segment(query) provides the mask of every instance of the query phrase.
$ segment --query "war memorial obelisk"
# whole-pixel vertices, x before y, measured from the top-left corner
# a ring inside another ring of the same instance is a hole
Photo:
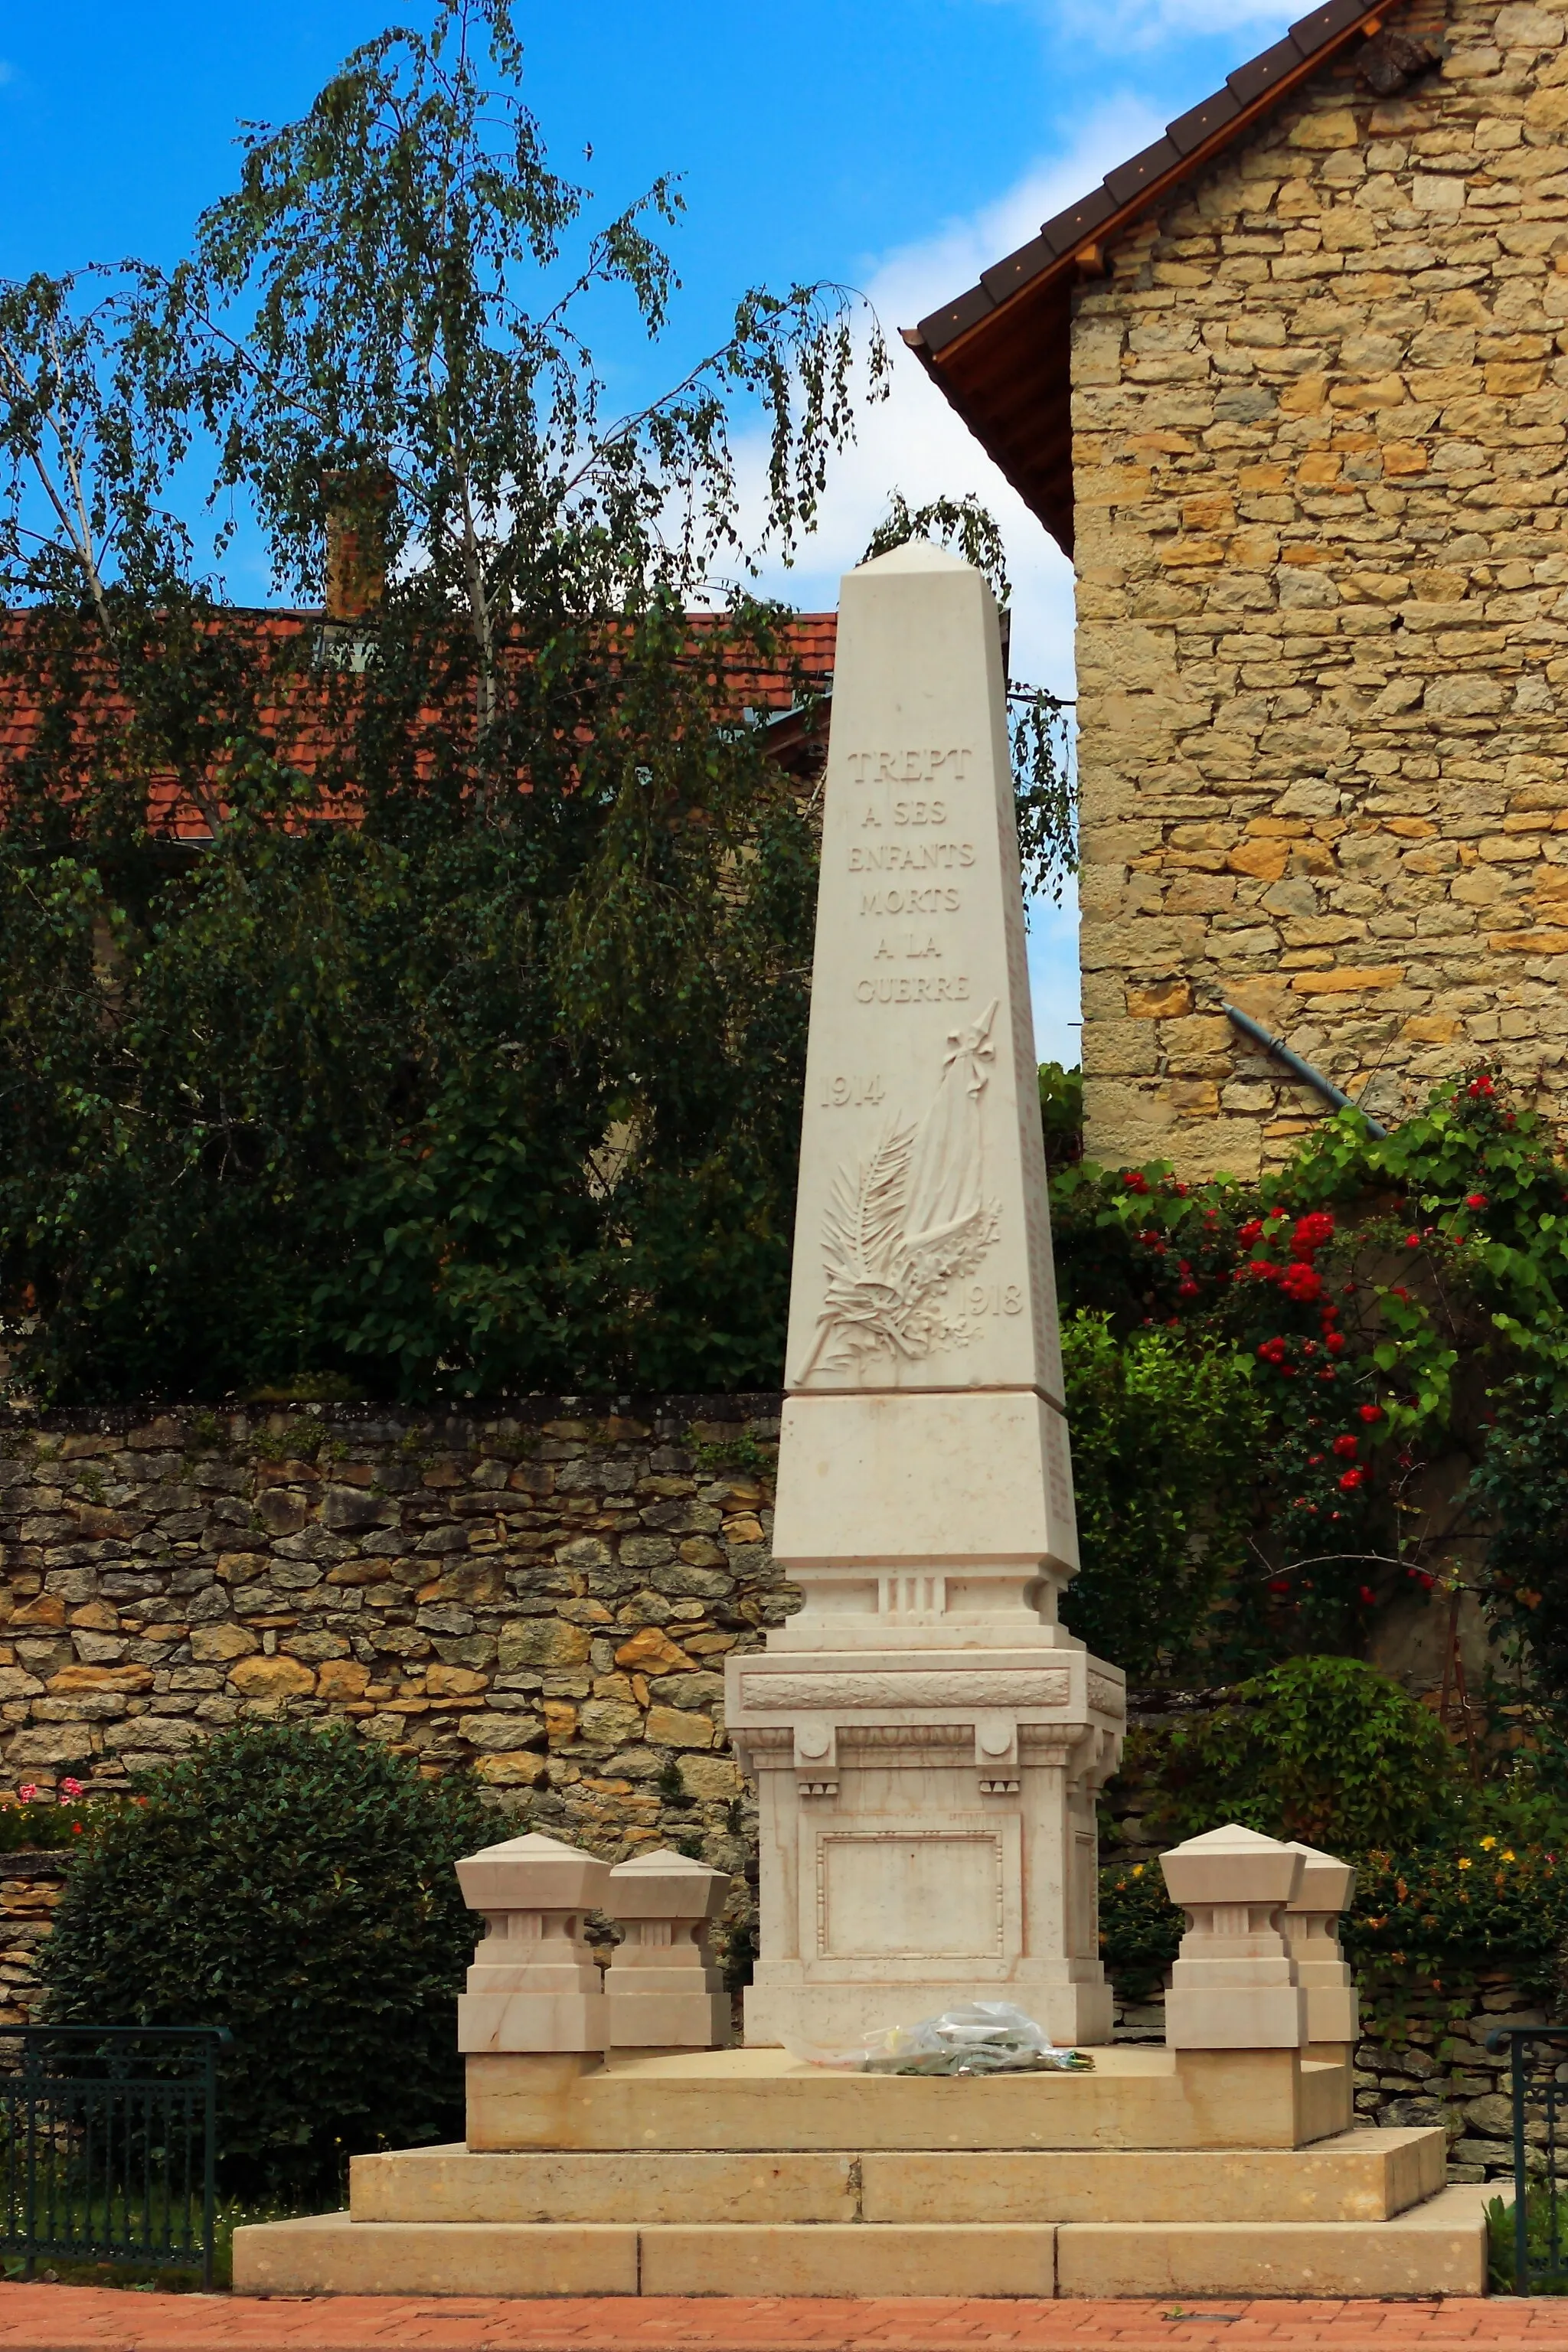
[[[1059,1626],[1057,1601],[1078,1563],[997,608],[977,571],[916,541],[855,571],[843,581],[827,773],[773,1553],[805,1595],[803,1609],[769,1634],[765,1653],[729,1660],[727,1724],[761,1803],[760,1950],[745,2009],[747,2042],[826,2046],[975,1997],[1016,2001],[1063,2042],[1109,2040],[1111,2003],[1097,1953],[1095,1792],[1116,1766],[1125,1713],[1124,1678]]]
[[[1110,1999],[1096,1953],[1094,1796],[1120,1748],[1124,1685],[1056,1622],[1076,1557],[995,610],[975,572],[915,544],[857,571],[844,583],[830,753],[775,1547],[805,1605],[727,1670],[731,1731],[761,1790],[761,1941],[740,2051],[702,1941],[726,1875],[670,1852],[607,1864],[535,1831],[492,1845],[458,1865],[484,1927],[458,2021],[467,2074],[467,2142],[354,2157],[349,2210],[237,2231],[234,2282],[242,2292],[665,2296],[1410,2296],[1485,2291],[1489,2183],[1445,2189],[1442,2126],[1363,2130],[1352,2105],[1356,2002],[1331,1931],[1352,1874],[1335,1861],[1227,1824],[1163,1857],[1168,1887],[1188,1916],[1161,2046],[1101,2047],[1090,2070],[918,2081],[810,2061],[975,1997],[1016,2002],[1061,2042],[1110,2042]],[[626,1931],[601,1978],[584,1921],[601,1905]]]

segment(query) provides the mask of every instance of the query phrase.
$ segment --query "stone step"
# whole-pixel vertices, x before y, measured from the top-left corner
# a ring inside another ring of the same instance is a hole
[[[1045,2150],[672,2153],[660,2151],[478,2153],[458,2145],[354,2158],[350,2208],[356,2222],[520,2223],[970,2223],[1382,2221],[1433,2196],[1443,2185],[1447,2138],[1438,2127],[1351,2130],[1300,2150]]]
[[[781,2048],[759,2047],[598,2061],[556,2053],[484,2053],[467,2061],[468,2145],[485,2151],[804,2151],[887,2150],[1296,2148],[1347,2130],[1352,2123],[1349,2067],[1289,2050],[1184,2051],[1112,2045],[1092,2051],[1093,2071],[937,2080],[842,2071],[794,2059]]]
[[[1390,2297],[1484,2294],[1486,2282],[1485,2184],[1448,2189],[1394,2219],[1372,2221],[1000,2223],[563,2224],[354,2221],[346,2212],[243,2228],[234,2237],[234,2286],[238,2293],[313,2294],[755,2295]]]
[[[1058,2230],[1058,2293],[1060,2296],[1395,2297],[1484,2294],[1487,2284],[1486,2203],[1497,2193],[1496,2184],[1453,2186],[1394,2219],[1369,2222],[1167,2222],[1084,2224]]]

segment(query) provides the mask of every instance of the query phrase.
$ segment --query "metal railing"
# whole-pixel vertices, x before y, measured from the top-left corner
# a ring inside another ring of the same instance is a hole
[[[233,2040],[225,2028],[0,2026],[0,2251],[24,2256],[24,2276],[31,2278],[39,2261],[60,2260],[200,2269],[205,2289],[212,2284],[216,2210],[216,2083],[218,2053]]]
[[[1568,2247],[1564,2244],[1563,2166],[1564,2150],[1560,2144],[1560,2127],[1568,2102],[1568,2028],[1500,2027],[1489,2034],[1485,2047],[1491,2052],[1509,2052],[1513,2163],[1512,2253],[1513,2292],[1522,2295],[1568,2289]]]

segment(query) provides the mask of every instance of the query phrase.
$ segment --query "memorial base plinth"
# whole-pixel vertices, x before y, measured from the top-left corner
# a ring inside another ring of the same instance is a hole
[[[468,2060],[468,2144],[354,2158],[349,2212],[242,2229],[235,2236],[236,2289],[276,2294],[994,2295],[1424,2295],[1485,2292],[1485,2186],[1444,2189],[1445,2137],[1440,2128],[1352,2129],[1348,2059],[1281,2051],[1185,2053],[1119,2045],[1098,2052],[1093,2074],[941,2080],[831,2073],[762,2049],[572,2063],[560,2056],[489,2055]]]
[[[747,1988],[744,1999],[747,2041],[754,2044],[777,2044],[797,2051],[841,2052],[857,2048],[865,2035],[886,2022],[889,2006],[886,1985],[769,1985],[763,1981]],[[1112,1990],[1108,1984],[1048,1981],[1031,1977],[1001,1977],[994,1980],[954,1979],[944,1983],[923,1979],[904,2003],[911,2012],[933,2016],[952,2007],[979,1999],[1015,2004],[1040,2024],[1058,2045],[1090,2046],[1110,2042],[1114,2012]]]

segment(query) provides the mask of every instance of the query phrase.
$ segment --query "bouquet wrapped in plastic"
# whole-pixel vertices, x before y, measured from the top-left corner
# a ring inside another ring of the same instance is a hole
[[[1079,2050],[1057,2047],[1038,2024],[1013,2004],[979,2000],[956,2005],[940,2015],[871,2032],[855,2048],[836,2052],[802,2048],[795,2053],[814,2063],[847,2070],[918,2076],[973,2076],[1020,2071],[1088,2071],[1093,2060]]]

